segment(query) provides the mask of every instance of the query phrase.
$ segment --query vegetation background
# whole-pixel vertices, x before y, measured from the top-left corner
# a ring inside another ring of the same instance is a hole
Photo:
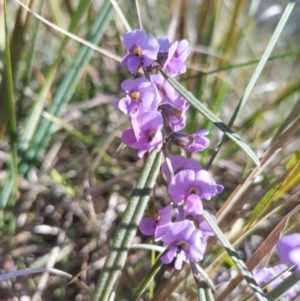
[[[98,47],[92,49],[39,20],[13,0],[7,1],[7,28],[5,28],[4,0],[0,0],[0,69],[1,73],[0,100],[0,274],[26,268],[47,267],[63,271],[69,274],[39,273],[10,279],[0,282],[0,300],[91,300],[86,291],[72,277],[78,276],[81,282],[93,290],[108,250],[108,244],[113,237],[143,163],[132,148],[120,148],[120,135],[130,122],[110,102],[123,95],[119,84],[132,75],[117,61],[126,54],[119,36],[129,29],[122,18],[122,14],[133,30],[141,25],[151,35],[157,37],[168,36],[170,40],[188,39],[193,49],[187,61],[188,71],[178,80],[225,123],[229,122],[271,38],[288,2],[284,0],[245,0],[237,1],[227,0],[113,1],[85,0],[21,1],[49,21]],[[299,232],[299,156],[300,98],[299,56],[300,4],[296,3],[268,61],[262,71],[244,106],[238,113],[232,127],[262,160],[259,168],[255,167],[251,159],[232,141],[226,138],[213,163],[209,163],[222,132],[194,109],[190,109],[185,130],[188,134],[204,128],[210,129],[211,145],[205,152],[191,155],[211,171],[217,182],[225,186],[224,193],[204,204],[206,208],[216,214],[219,226],[245,261],[252,259],[254,266],[268,266],[278,262],[273,248],[281,232]],[[207,253],[201,265],[216,287],[217,300],[240,300],[251,292],[243,282],[236,289],[228,284],[237,273],[235,266],[214,237],[209,242]],[[188,266],[178,274],[170,266],[163,266],[140,300],[196,300],[196,287]],[[138,232],[117,286],[115,300],[126,300],[147,273],[158,254],[137,244],[153,244],[151,238],[143,236]],[[160,175],[146,213],[148,217],[171,200],[166,192],[166,184]],[[261,246],[263,241],[267,241],[262,250],[264,256],[253,253]],[[224,295],[220,294],[226,287],[230,287]],[[177,154],[179,150],[171,149],[170,153]],[[6,73],[10,64],[12,73]]]

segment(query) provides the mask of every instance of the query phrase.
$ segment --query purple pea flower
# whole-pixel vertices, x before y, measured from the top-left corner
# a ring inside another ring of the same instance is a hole
[[[182,267],[183,262],[187,262],[188,260],[191,262],[199,262],[203,257],[205,250],[206,246],[206,242],[200,230],[195,229],[194,225],[191,221],[186,220],[172,223],[165,226],[167,228],[165,232],[162,236],[162,240],[165,246],[169,248],[166,254],[161,257],[161,261],[166,264],[170,263],[175,259],[174,265],[175,269],[180,270]]]
[[[167,141],[169,141],[173,143],[188,152],[197,152],[202,151],[208,146],[210,142],[208,138],[204,137],[204,136],[208,134],[210,132],[207,130],[202,130],[190,135],[178,132],[174,132],[169,135],[167,139]]]
[[[141,65],[145,67],[149,66],[157,59],[157,55],[159,48],[159,44],[157,40],[153,37],[148,37],[145,31],[138,29],[131,32],[128,32],[122,35],[122,40],[127,50],[127,54],[121,62],[121,65],[127,66],[129,70],[132,74],[136,73]]]
[[[175,155],[177,156],[174,156],[170,159],[174,174],[175,175],[182,170],[191,169],[189,170],[197,171],[202,170],[202,166],[195,160],[191,158],[186,158],[180,155]],[[166,163],[163,163],[162,166],[162,171],[164,176],[169,183],[171,181],[171,177]]]
[[[280,274],[285,270],[287,269],[287,265],[281,264],[276,266],[268,268],[267,267],[256,269],[253,270],[253,275],[255,279],[259,286],[263,286],[265,285]],[[276,279],[267,285],[266,290],[268,292],[273,289],[278,285],[286,278],[292,273],[288,271],[286,271],[280,276]],[[285,292],[284,296],[287,297],[294,297],[297,295],[295,290],[294,288],[290,288],[289,290]]]
[[[168,193],[176,203],[181,203],[183,200],[185,204],[185,208],[186,213],[194,215],[203,213],[203,207],[201,199],[203,198],[207,200],[211,200],[211,197],[222,192],[224,188],[222,185],[217,184],[211,175],[205,170],[201,170],[196,172],[192,170],[183,170],[176,174],[171,181],[168,187]]]
[[[123,112],[128,115],[133,114],[144,112],[153,111],[157,110],[160,99],[156,86],[148,80],[144,78],[138,78],[136,79],[132,79],[126,80],[122,82],[121,87],[126,93],[127,95],[123,98],[115,100],[113,103],[116,106]]]
[[[189,105],[169,83],[162,75],[157,74],[155,75],[151,75],[150,80],[156,85],[159,92],[161,98],[161,102],[159,108],[165,117],[172,131],[177,131],[181,130],[185,127],[186,123],[186,115],[185,113],[189,107]]]
[[[158,59],[163,68],[171,75],[174,76],[185,73],[186,71],[186,67],[184,63],[190,52],[189,44],[187,40],[183,40],[176,42],[171,43],[165,38],[158,40],[160,46],[159,51]],[[160,53],[163,54],[168,53],[167,56],[165,54],[161,60],[160,58]]]
[[[151,74],[150,77],[150,81],[155,84],[157,88],[161,98],[162,103],[163,102],[168,102],[173,101],[179,97],[180,95],[169,83],[161,74]]]
[[[202,232],[204,236],[214,236],[215,234],[212,230],[210,226],[207,223],[203,216],[204,215],[196,215],[197,222],[198,226],[197,228],[199,228]],[[217,223],[215,216],[209,212],[208,212],[210,216],[211,216],[215,223]]]
[[[206,221],[203,216],[204,215],[189,213],[188,214],[185,210],[184,213],[184,219],[189,220],[193,222],[195,226],[195,228],[201,230],[203,236],[213,236],[215,235],[211,228]],[[182,220],[182,217],[178,209],[175,209],[176,222]],[[207,212],[211,217],[214,221],[216,224],[217,222],[215,216],[211,213],[207,211]]]
[[[138,155],[141,159],[148,151],[150,151],[156,147],[162,146],[163,142],[163,135],[162,131],[163,123],[163,119],[160,113],[156,111],[149,111],[151,112],[142,113],[133,118],[132,121],[133,128],[124,131],[121,138],[123,143],[133,148],[138,149]]]
[[[278,255],[281,261],[286,264],[295,265],[296,267],[296,271],[299,275],[300,273],[300,233],[291,233],[293,234],[286,235],[281,238],[277,245],[277,249]]]
[[[169,205],[164,208],[158,211],[158,215],[157,219],[147,218],[142,218],[141,223],[140,221],[139,228],[143,235],[154,235],[155,239],[155,241],[159,241],[167,228],[165,226],[171,223],[171,215],[172,205]]]

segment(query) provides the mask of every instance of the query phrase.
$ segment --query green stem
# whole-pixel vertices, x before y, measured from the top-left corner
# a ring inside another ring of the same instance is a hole
[[[126,209],[123,215],[118,229],[115,235],[108,255],[97,284],[93,300],[96,301],[108,301],[117,281],[126,259],[129,248],[136,233],[137,228],[143,215],[145,209],[149,200],[151,191],[154,185],[161,166],[162,152],[155,148],[147,157],[136,186],[132,193]]]

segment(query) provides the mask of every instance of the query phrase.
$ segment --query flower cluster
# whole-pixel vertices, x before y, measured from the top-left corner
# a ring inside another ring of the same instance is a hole
[[[256,269],[253,272],[254,277],[257,282],[261,287],[269,283],[265,289],[267,292],[273,289],[278,285],[286,278],[291,275],[291,273],[286,265],[286,264],[295,266],[296,275],[300,275],[300,233],[294,233],[292,234],[286,235],[281,238],[277,245],[277,251],[279,258],[284,264],[280,264],[273,267],[267,268],[267,267]],[[293,287],[285,292],[284,296],[293,298],[297,295],[296,291]]]
[[[266,267],[258,269],[253,270],[253,275],[259,286],[264,286],[268,283],[269,283],[265,289],[266,293],[273,289],[278,285],[286,278],[292,273],[284,270],[287,270],[287,266],[283,264],[268,268]],[[297,294],[294,288],[291,288],[285,292],[284,296],[287,297],[295,297]],[[269,282],[273,279],[276,279],[271,282]]]
[[[144,76],[126,80],[120,85],[126,96],[116,100],[112,103],[131,118],[131,128],[124,131],[121,138],[123,143],[138,150],[138,154],[140,158],[155,148],[166,147],[167,143],[171,143],[188,152],[196,152],[203,151],[209,144],[209,140],[205,137],[208,133],[207,129],[191,134],[186,134],[178,131],[183,130],[186,124],[186,115],[189,105],[158,71],[161,67],[172,76],[180,75],[186,71],[185,61],[190,52],[190,47],[186,40],[171,42],[167,38],[157,39],[149,36],[142,30],[135,30],[122,35],[122,40],[127,50],[127,55],[121,60],[121,65],[126,66],[131,73],[136,76],[140,69]],[[157,219],[143,218],[139,227],[141,232],[145,235],[154,235],[155,241],[162,241],[167,250],[161,258],[164,264],[174,263],[174,267],[180,270],[184,261],[197,262],[202,260],[206,245],[206,237],[214,234],[202,216],[203,210],[202,200],[209,200],[214,196],[222,192],[223,186],[216,183],[210,173],[202,168],[196,160],[177,155],[171,158],[168,166],[165,162],[162,166],[162,172],[168,184],[168,192],[172,200],[171,204],[158,211]],[[169,134],[167,138],[164,129],[167,124]]]

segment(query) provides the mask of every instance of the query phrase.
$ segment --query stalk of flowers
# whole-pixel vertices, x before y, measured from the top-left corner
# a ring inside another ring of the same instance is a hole
[[[191,51],[187,40],[172,42],[165,38],[159,40],[149,36],[142,29],[122,34],[122,40],[127,50],[127,54],[121,62],[135,76],[141,67],[145,76],[126,80],[121,83],[121,88],[126,95],[122,98],[116,100],[112,103],[131,118],[131,128],[124,131],[121,137],[123,143],[138,150],[138,154],[140,158],[155,148],[165,148],[169,142],[188,152],[196,152],[203,151],[209,144],[209,140],[205,137],[208,133],[207,129],[191,134],[181,133],[186,124],[186,115],[189,105],[158,71],[161,67],[174,77],[186,71],[185,61]],[[164,264],[174,263],[174,268],[180,270],[184,262],[196,263],[202,260],[206,246],[206,236],[212,236],[213,232],[203,218],[203,199],[208,200],[223,191],[223,186],[216,183],[210,173],[202,168],[200,164],[195,160],[178,155],[171,158],[169,164],[163,163],[162,172],[168,184],[168,193],[172,200],[170,204],[158,211],[157,218],[143,218],[139,226],[140,231],[145,235],[154,235],[155,241],[162,241],[167,250],[161,258]],[[166,126],[171,133],[166,137]]]

